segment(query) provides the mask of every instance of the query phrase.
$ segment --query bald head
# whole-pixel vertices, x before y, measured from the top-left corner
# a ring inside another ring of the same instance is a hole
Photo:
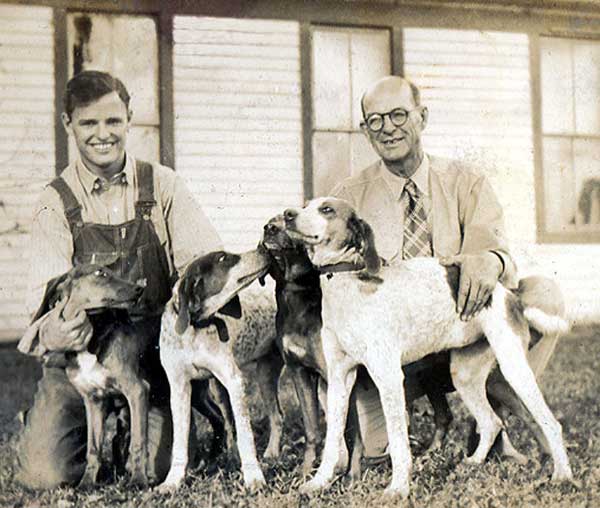
[[[361,104],[364,121],[361,126],[372,146],[385,163],[387,168],[395,174],[410,177],[417,169],[423,158],[423,150],[421,144],[421,133],[426,127],[428,116],[427,108],[420,104],[420,96],[418,88],[407,79],[397,76],[388,76],[379,80],[368,88],[361,99]]]
[[[409,93],[412,99],[412,107],[420,106],[420,92],[417,86],[409,80],[399,76],[386,76],[373,84],[365,91],[361,99],[361,107],[364,118],[366,105],[372,97],[380,95],[391,95]]]

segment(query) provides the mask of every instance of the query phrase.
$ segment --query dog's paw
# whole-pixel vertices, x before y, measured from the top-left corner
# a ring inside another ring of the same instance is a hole
[[[92,489],[96,487],[98,473],[98,469],[87,466],[84,473],[77,485],[77,488],[81,490],[88,490]]]
[[[153,491],[157,492],[159,494],[171,494],[175,492],[179,487],[181,484],[181,482],[168,482],[165,480],[164,482],[154,488]]]
[[[555,467],[552,477],[552,482],[561,482],[565,481],[569,482],[573,481],[573,474],[571,469],[569,465],[561,467]]]
[[[323,490],[329,486],[330,482],[326,480],[321,479],[316,476],[311,480],[305,483],[300,486],[299,491],[302,494],[309,495],[317,492]]]
[[[144,489],[148,487],[149,483],[147,475],[141,471],[136,471],[129,477],[128,485]]]
[[[399,498],[404,499],[408,498],[409,494],[409,486],[397,486],[390,484],[384,491],[383,495],[388,499],[394,499]]]
[[[247,470],[243,471],[244,483],[245,487],[250,490],[254,491],[258,490],[266,485],[266,482],[262,470],[258,467],[254,468],[250,468]]]

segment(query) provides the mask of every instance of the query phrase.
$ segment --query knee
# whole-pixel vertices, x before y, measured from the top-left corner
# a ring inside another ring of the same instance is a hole
[[[73,485],[80,479],[83,474],[85,466],[85,460],[79,460],[75,457],[70,458],[50,442],[40,438],[40,436],[34,437],[25,430],[20,437],[15,449],[16,455],[15,482],[25,487],[36,490],[50,489],[65,485]]]

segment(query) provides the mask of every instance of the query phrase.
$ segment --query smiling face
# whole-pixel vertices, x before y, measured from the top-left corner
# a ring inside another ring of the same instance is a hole
[[[386,163],[398,163],[411,158],[417,157],[422,152],[421,141],[421,134],[427,123],[427,109],[415,104],[412,91],[408,82],[398,77],[390,77],[380,81],[364,94],[362,105],[365,120],[373,113],[384,114],[398,108],[404,109],[408,114],[406,121],[400,128],[392,123],[389,115],[384,116],[382,129],[374,133],[365,126],[363,129],[375,150]]]
[[[130,122],[130,112],[125,104],[116,92],[111,92],[84,106],[79,106],[74,109],[70,118],[65,112],[62,117],[66,131],[73,137],[83,162],[90,171],[105,178],[109,178],[122,170],[124,164],[126,140]]]

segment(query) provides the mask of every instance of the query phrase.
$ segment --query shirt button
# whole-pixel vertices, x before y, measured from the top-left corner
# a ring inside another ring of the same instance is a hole
[[[97,190],[100,188],[100,184],[97,182],[95,182],[93,186],[94,189]]]

